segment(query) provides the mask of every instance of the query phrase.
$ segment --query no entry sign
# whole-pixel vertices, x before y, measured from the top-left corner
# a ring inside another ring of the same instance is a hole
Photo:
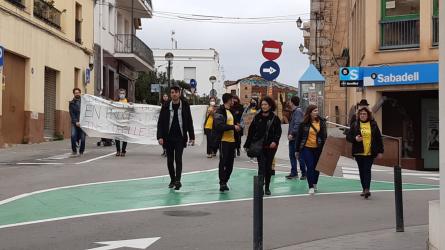
[[[282,47],[283,43],[282,42],[274,41],[263,41],[262,53],[264,57],[270,61],[272,61],[278,59],[281,55],[282,51]]]

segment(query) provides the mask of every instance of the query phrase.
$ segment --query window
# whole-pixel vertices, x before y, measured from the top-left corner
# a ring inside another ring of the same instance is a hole
[[[245,90],[248,90],[248,87],[246,85]]]
[[[381,0],[381,12],[382,14],[380,23],[381,25],[381,49],[415,48],[419,47],[420,35],[420,22],[419,18],[420,8],[420,0]]]
[[[248,95],[245,95],[246,100],[248,97]]]
[[[25,9],[26,6],[25,5],[24,0],[6,0],[9,2],[22,9]]]
[[[114,15],[115,17],[114,12],[114,6],[110,4],[108,10],[108,22],[109,28],[108,26],[109,31],[111,34],[115,34],[115,25],[114,20],[115,22]]]
[[[383,19],[388,19],[404,17],[419,17],[420,9],[420,0],[382,0],[382,15]]]
[[[80,44],[82,44],[82,6],[76,2],[75,12],[75,41]]]
[[[190,83],[191,78],[196,80],[196,67],[184,67],[184,80],[186,83]]]
[[[75,88],[79,88],[81,87],[80,80],[80,69],[76,68],[74,68],[74,86]]]
[[[437,47],[439,44],[439,0],[433,0],[433,8],[432,33],[432,42],[433,46]]]
[[[236,93],[237,95],[236,90],[231,90],[231,94],[234,95],[236,95]]]

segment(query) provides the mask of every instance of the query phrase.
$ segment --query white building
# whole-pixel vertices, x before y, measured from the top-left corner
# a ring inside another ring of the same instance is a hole
[[[197,82],[197,93],[209,95],[212,87],[208,77],[215,76],[217,80],[214,84],[214,89],[218,90],[222,89],[223,78],[219,55],[215,49],[153,49],[156,70],[159,72],[167,72],[168,63],[165,58],[165,54],[169,52],[173,54],[174,56],[171,67],[172,68],[171,75],[171,79],[178,80],[182,80],[189,84],[191,79],[195,79]],[[222,93],[216,93],[219,95]]]
[[[95,34],[94,39],[95,60],[94,64],[95,76],[95,95],[101,94],[107,98],[115,99],[119,88],[127,89],[129,99],[134,101],[135,81],[138,76],[138,72],[148,72],[154,70],[154,62],[152,50],[141,40],[136,35],[136,31],[141,29],[141,18],[151,18],[153,10],[151,0],[96,0],[94,10],[94,30]]]

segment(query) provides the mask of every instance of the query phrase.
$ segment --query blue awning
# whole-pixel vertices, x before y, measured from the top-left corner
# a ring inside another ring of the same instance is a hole
[[[324,78],[313,64],[310,64],[307,70],[306,71],[299,80],[299,82],[324,82],[325,80],[325,78]]]

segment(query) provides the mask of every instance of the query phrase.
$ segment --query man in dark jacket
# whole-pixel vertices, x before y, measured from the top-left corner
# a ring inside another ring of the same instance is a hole
[[[243,116],[244,110],[244,109],[240,102],[240,100],[238,96],[233,96],[233,99],[232,97],[233,104],[230,110],[233,115],[235,120],[235,124],[241,124],[242,114]],[[236,148],[237,156],[240,156],[241,143],[241,139],[243,135],[243,130],[238,131],[240,132],[235,131]]]
[[[74,97],[73,100],[69,102],[69,110],[71,118],[71,139],[72,155],[73,157],[77,156],[77,145],[80,140],[80,144],[79,155],[82,156],[84,152],[85,148],[85,134],[81,128],[80,125],[80,120],[81,98],[81,91],[78,87],[73,89],[73,93]]]
[[[170,92],[172,100],[167,102],[166,104],[162,106],[159,117],[157,127],[157,138],[160,145],[165,145],[167,153],[167,164],[171,181],[168,187],[178,190],[182,187],[181,181],[182,169],[182,157],[184,148],[187,146],[188,136],[190,137],[189,144],[194,145],[195,136],[192,117],[189,104],[185,100],[181,99],[181,91],[179,86],[172,86]],[[176,170],[175,172],[174,161],[176,164]]]
[[[304,114],[299,106],[300,100],[296,95],[291,98],[290,105],[292,110],[290,123],[289,124],[288,134],[289,146],[289,156],[291,164],[291,173],[285,178],[290,179],[294,179],[298,178],[297,164],[296,151],[296,140],[298,137],[298,132],[300,124],[303,120]],[[300,166],[301,176],[301,180],[306,180],[306,168],[302,161],[300,156],[298,160]]]
[[[236,123],[233,115],[230,110],[232,107],[233,103],[232,99],[233,97],[230,93],[225,93],[222,98],[224,104],[218,109],[214,115],[214,126],[216,133],[216,141],[219,146],[220,150],[219,175],[220,185],[220,191],[223,192],[229,190],[227,183],[229,181],[231,174],[233,170],[233,165],[235,156],[235,152],[236,142],[235,133],[241,131],[241,127],[239,123]]]

